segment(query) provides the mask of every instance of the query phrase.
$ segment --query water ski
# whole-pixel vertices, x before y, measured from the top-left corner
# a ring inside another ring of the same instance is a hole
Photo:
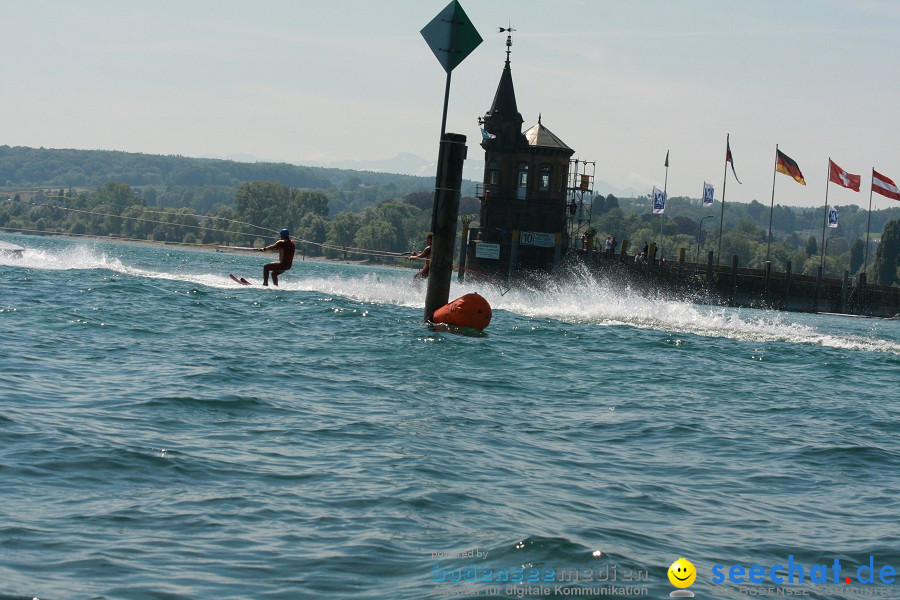
[[[232,274],[230,274],[230,277],[233,281],[242,285],[252,285],[249,281],[242,277],[240,278],[236,277]]]

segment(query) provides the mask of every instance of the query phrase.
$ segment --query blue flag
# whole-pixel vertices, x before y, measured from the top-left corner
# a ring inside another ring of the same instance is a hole
[[[714,187],[710,184],[704,182],[703,186],[703,206],[706,207],[712,206],[714,202]]]
[[[665,193],[654,186],[653,190],[652,203],[652,210],[653,214],[659,214],[664,213],[666,200]]]

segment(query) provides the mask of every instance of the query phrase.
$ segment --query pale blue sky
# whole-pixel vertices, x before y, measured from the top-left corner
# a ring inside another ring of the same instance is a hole
[[[799,164],[809,185],[802,187],[780,173],[776,180],[776,203],[815,207],[823,204],[829,156],[847,171],[864,176],[862,193],[830,185],[829,203],[867,205],[871,167],[900,183],[900,2],[889,0],[460,0],[485,42],[453,72],[448,131],[468,135],[470,161],[483,161],[477,120],[490,106],[503,65],[506,39],[496,28],[511,23],[515,29],[511,71],[526,128],[538,119],[586,160],[597,162],[597,179],[645,193],[664,183],[664,155],[671,150],[668,194],[699,197],[704,179],[714,184],[720,199],[727,132],[742,186],[729,175],[725,200],[770,203],[776,144]],[[386,159],[405,151],[433,161],[437,151],[445,74],[418,31],[446,6],[445,0],[333,0],[329,2],[250,0],[0,0],[4,49],[0,57],[0,144],[207,156],[244,156],[303,164]],[[897,205],[876,195],[875,208]]]

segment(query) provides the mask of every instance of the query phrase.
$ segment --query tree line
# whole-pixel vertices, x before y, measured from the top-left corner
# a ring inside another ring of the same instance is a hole
[[[307,254],[352,258],[351,249],[404,253],[419,247],[429,226],[434,178],[268,163],[254,163],[106,151],[60,150],[0,146],[0,207],[0,228],[112,236],[186,243],[254,244],[286,226],[307,243],[302,248]],[[737,253],[741,265],[762,268],[768,255],[776,271],[791,261],[793,271],[813,275],[821,262],[823,209],[776,206],[772,212],[772,244],[768,243],[769,206],[753,200],[750,204],[734,202],[726,204],[721,239],[721,261]],[[593,196],[590,224],[602,241],[608,235],[631,242],[632,248],[655,241],[670,258],[683,246],[690,260],[719,249],[719,202],[704,210],[698,198],[670,197],[664,216],[650,214],[649,199]],[[900,218],[900,206],[872,212],[870,234],[866,237],[868,211],[851,205],[838,207],[839,228],[827,230],[824,272],[827,277],[840,277],[846,269],[855,275],[862,267],[868,250],[869,281],[898,281],[891,222]],[[475,184],[465,181],[459,214],[477,216],[480,204],[472,195]]]
[[[295,238],[301,241],[300,251],[308,255],[347,259],[368,258],[367,251],[403,253],[420,247],[431,220],[431,210],[422,208],[424,191],[368,207],[359,212],[343,211],[328,219],[330,198],[321,190],[304,190],[269,181],[255,181],[242,184],[235,192],[230,204],[218,206],[205,214],[198,214],[188,207],[161,207],[149,203],[146,194],[124,182],[109,182],[90,192],[59,189],[0,196],[0,228],[28,233],[54,233],[75,235],[108,236],[134,240],[147,240],[189,244],[214,244],[244,246],[260,246],[269,243],[281,228],[289,228]],[[476,200],[469,197],[467,204],[471,207]]]
[[[433,187],[433,177],[414,176],[265,162],[246,163],[230,160],[154,155],[115,151],[34,148],[0,145],[0,192],[42,189],[53,190],[95,190],[110,181],[127,184],[139,191],[147,206],[191,208],[196,214],[206,214],[218,207],[231,205],[238,187],[250,181],[270,181],[294,188],[324,191],[329,196],[329,217],[343,211],[359,212],[369,206]],[[464,191],[475,187],[471,182],[464,182]]]
[[[772,211],[772,239],[769,243],[769,207],[755,201],[748,203],[726,203],[721,231],[721,264],[730,264],[732,255],[738,255],[741,266],[762,269],[768,256],[775,270],[783,270],[789,260],[793,271],[814,276],[822,262],[823,208],[801,208],[776,205]],[[591,224],[600,243],[610,234],[618,240],[629,240],[632,248],[648,243],[660,244],[663,254],[671,258],[682,248],[686,249],[687,259],[705,261],[706,253],[711,250],[719,256],[721,205],[717,200],[712,207],[703,208],[700,199],[678,197],[667,199],[665,215],[651,214],[648,198],[619,199],[610,196],[593,202]],[[854,276],[863,269],[867,242],[868,250],[867,280],[885,285],[900,282],[900,245],[897,241],[900,225],[900,206],[872,211],[869,237],[865,236],[869,212],[855,205],[838,206],[839,225],[836,229],[826,228],[823,276],[840,278],[846,269]]]
[[[297,188],[271,181],[246,181],[205,214],[188,207],[159,206],[159,195],[113,180],[93,190],[43,190],[29,194],[0,194],[0,228],[19,231],[104,236],[195,244],[264,245],[282,228],[289,228],[301,244],[300,251],[308,255],[347,259],[375,258],[380,253],[404,253],[420,247],[431,222],[432,191],[417,191],[364,206],[361,210],[344,210],[332,215],[333,192]],[[686,248],[689,260],[704,258],[708,249],[718,253],[720,205],[702,211],[699,199],[670,198],[665,216],[650,214],[647,199],[619,199],[611,195],[594,198],[589,221],[600,245],[607,235],[629,241],[633,249],[649,242],[658,244],[665,256],[674,257],[680,248]],[[814,275],[821,262],[821,210],[776,206],[773,215],[773,241],[768,242],[768,210],[758,202],[727,204],[720,254],[727,265],[736,253],[742,265],[761,269],[768,255],[777,271],[791,261],[793,271]],[[856,275],[864,266],[867,211],[851,206],[839,207],[839,229],[827,231],[824,275],[839,278],[845,269]],[[898,260],[900,253],[900,207],[873,211],[868,262],[868,280],[888,286],[899,281]],[[479,200],[468,195],[461,200],[460,213],[477,219]]]

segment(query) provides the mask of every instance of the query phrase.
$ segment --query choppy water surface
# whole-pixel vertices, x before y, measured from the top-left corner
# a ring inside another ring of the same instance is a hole
[[[660,599],[673,590],[665,571],[676,558],[687,557],[699,573],[690,589],[699,597],[739,593],[740,585],[727,581],[729,567],[786,564],[789,557],[806,568],[806,582],[779,586],[819,597],[858,598],[857,570],[873,557],[876,573],[885,563],[900,571],[900,445],[900,322],[706,307],[678,300],[648,299],[608,282],[580,281],[536,291],[453,283],[452,298],[477,290],[494,306],[494,321],[481,337],[432,331],[421,323],[424,290],[410,284],[413,271],[319,262],[297,262],[277,290],[234,285],[229,272],[259,281],[263,257],[6,235],[3,239],[29,248],[22,259],[0,258],[0,598],[313,598],[564,597],[632,594]],[[838,560],[852,583],[840,588],[815,589],[808,570]],[[723,565],[726,581],[716,584],[714,566]]]

